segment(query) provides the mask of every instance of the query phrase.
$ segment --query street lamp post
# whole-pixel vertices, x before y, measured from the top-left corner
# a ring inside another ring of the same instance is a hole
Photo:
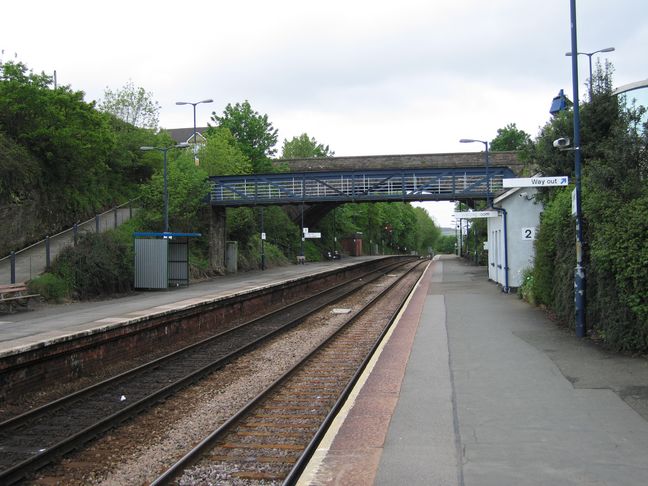
[[[158,147],[144,146],[140,147],[140,150],[145,151],[159,151],[163,153],[163,190],[164,212],[164,233],[169,233],[168,214],[168,196],[167,173],[167,153],[170,149],[177,148],[186,148],[190,144],[186,143],[187,142],[178,144],[166,147]]]
[[[581,165],[580,132],[579,98],[578,91],[578,61],[576,15],[576,9],[575,0],[570,0],[571,42],[573,97],[574,150],[575,166],[575,196],[576,230],[576,264],[574,276],[575,328],[577,337],[584,337],[586,329],[585,316],[585,270],[583,266],[583,242],[581,196]],[[607,51],[614,49],[610,48],[601,51]]]
[[[584,52],[576,52],[576,55],[584,55],[588,56],[589,60],[589,86],[590,102],[592,98],[593,89],[592,82],[593,77],[592,68],[592,55],[599,53],[605,53],[615,51],[615,47],[609,47],[588,53]],[[573,52],[570,51],[565,53],[566,56],[573,56]]]
[[[193,140],[194,148],[193,146],[194,154],[194,158],[197,159],[197,144],[196,121],[196,105],[203,103],[212,103],[214,99],[207,99],[197,102],[188,102],[180,101],[176,102],[176,105],[192,105],[193,109]]]
[[[474,139],[460,139],[460,143],[483,143],[485,146],[485,156],[486,178],[486,192],[487,208],[491,208],[490,193],[490,187],[489,164],[489,146],[487,141],[478,140]]]

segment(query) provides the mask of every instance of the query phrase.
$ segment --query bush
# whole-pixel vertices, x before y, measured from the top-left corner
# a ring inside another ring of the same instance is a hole
[[[132,247],[123,244],[113,232],[97,234],[87,233],[82,235],[76,247],[69,247],[63,250],[52,266],[52,273],[67,282],[79,299],[87,299],[99,296],[121,293],[131,290],[134,276]]]
[[[37,293],[41,295],[45,300],[49,301],[60,302],[66,298],[69,297],[71,289],[65,279],[51,273],[45,273],[40,276],[30,281],[29,286],[30,292]]]
[[[522,283],[518,290],[519,297],[533,305],[537,304],[536,303],[536,299],[534,293],[534,277],[532,268],[526,268],[523,273]]]
[[[561,321],[569,323],[574,323],[574,311],[573,274],[576,259],[575,254],[575,224],[571,214],[571,189],[569,188],[558,192],[553,200],[545,206],[535,247],[536,251],[533,275],[533,293],[538,303],[544,304],[553,309]]]

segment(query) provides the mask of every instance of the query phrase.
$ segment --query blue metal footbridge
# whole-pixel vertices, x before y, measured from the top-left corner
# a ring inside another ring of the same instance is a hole
[[[324,203],[338,203],[388,201],[425,201],[486,199],[487,195],[491,197],[502,191],[502,178],[517,177],[510,167],[481,167],[377,169],[365,169],[244,175],[240,176],[210,176],[211,185],[210,200],[212,206],[231,206]]]

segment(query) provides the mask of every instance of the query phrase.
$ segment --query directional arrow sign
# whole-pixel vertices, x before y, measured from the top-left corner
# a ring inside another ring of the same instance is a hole
[[[457,212],[453,214],[456,219],[466,219],[483,218],[498,217],[498,211],[473,211],[471,212]]]
[[[523,187],[537,187],[560,186],[567,186],[569,182],[567,176],[556,176],[554,177],[543,177],[521,178],[506,178],[502,179],[502,184],[504,188]]]

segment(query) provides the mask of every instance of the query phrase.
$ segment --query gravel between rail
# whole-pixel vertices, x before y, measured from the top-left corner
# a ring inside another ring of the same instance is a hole
[[[175,460],[207,430],[211,430],[228,418],[232,410],[244,404],[306,353],[328,333],[345,319],[344,315],[332,314],[328,311],[308,320],[296,328],[247,355],[238,359],[211,375],[199,384],[181,393],[92,443],[84,450],[70,455],[57,464],[44,469],[39,477],[31,480],[33,484],[56,484],[57,480],[67,484],[137,484],[149,481],[166,465]],[[335,304],[334,307],[352,307],[377,291],[381,284],[373,284],[354,297]]]

